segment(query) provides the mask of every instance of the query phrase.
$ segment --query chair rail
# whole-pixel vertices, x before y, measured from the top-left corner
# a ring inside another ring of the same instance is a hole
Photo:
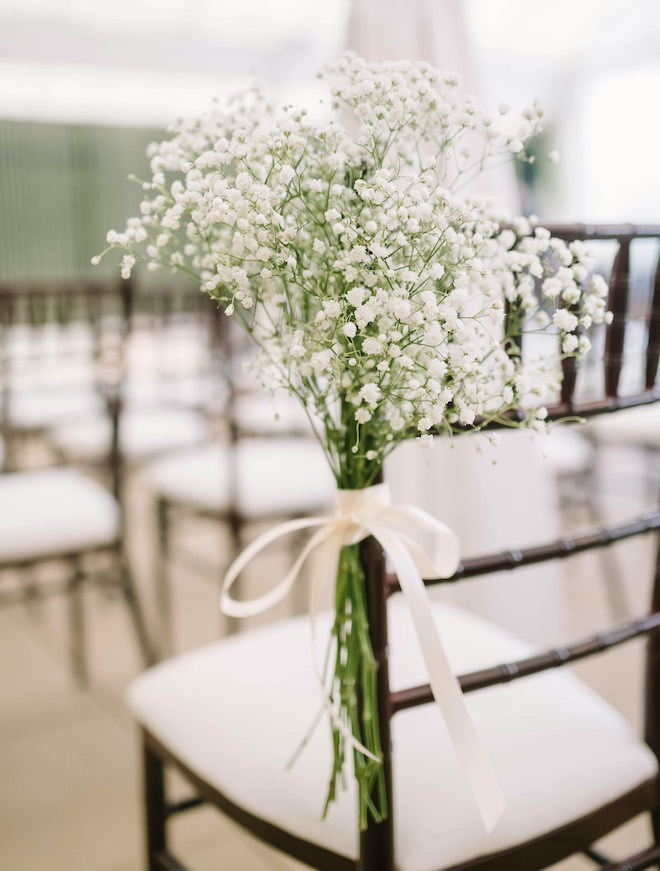
[[[539,563],[557,559],[562,559],[644,534],[660,530],[660,506],[632,520],[614,525],[600,527],[577,536],[567,535],[548,543],[518,550],[507,550],[493,554],[463,560],[454,574],[448,578],[439,578],[425,579],[425,584],[429,586],[439,584],[455,583],[470,578],[502,571],[509,571]],[[389,595],[400,590],[399,582],[395,575],[389,573],[385,578]]]
[[[571,645],[555,648],[549,651],[519,660],[501,664],[462,675],[457,678],[462,691],[466,693],[509,682],[538,673],[563,666],[614,647],[640,636],[648,634],[660,628],[660,612],[654,612],[642,618],[634,619],[618,625],[607,631],[598,633]],[[390,693],[390,702],[391,714],[434,701],[430,685],[425,684]]]

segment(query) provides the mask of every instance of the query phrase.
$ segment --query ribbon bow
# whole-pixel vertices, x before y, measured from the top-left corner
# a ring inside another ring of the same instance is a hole
[[[360,490],[337,490],[335,516],[302,518],[285,522],[263,534],[243,551],[228,569],[222,584],[221,608],[224,613],[236,617],[252,616],[271,607],[284,598],[293,586],[307,557],[315,551],[310,606],[313,633],[322,591],[336,576],[340,548],[372,536],[379,542],[392,565],[409,608],[426,666],[433,695],[443,715],[450,736],[480,811],[486,830],[492,831],[503,811],[506,803],[491,762],[480,740],[466,706],[462,691],[450,667],[433,619],[430,601],[422,577],[451,577],[459,563],[458,539],[451,529],[421,509],[408,505],[393,505],[387,484],[379,484]],[[306,544],[285,577],[267,593],[248,601],[237,601],[229,595],[233,583],[244,568],[261,550],[280,537],[299,530],[319,527]],[[327,696],[315,661],[315,666],[325,706],[335,725],[355,748],[372,757],[339,720]],[[420,531],[432,534],[435,552],[431,558],[413,541],[408,533]]]

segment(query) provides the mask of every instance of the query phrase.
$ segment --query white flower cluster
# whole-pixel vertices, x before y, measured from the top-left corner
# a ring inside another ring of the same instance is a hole
[[[126,249],[121,274],[128,275],[136,257],[152,268],[171,267],[196,275],[202,286],[248,328],[260,346],[256,369],[271,386],[274,379],[298,396],[314,419],[340,485],[363,487],[395,443],[409,435],[480,427],[520,407],[527,409],[524,423],[538,427],[546,414],[543,405],[559,382],[561,356],[582,356],[590,346],[584,330],[606,318],[606,283],[592,273],[586,250],[579,242],[567,245],[525,219],[507,220],[481,199],[457,193],[462,184],[504,156],[524,156],[525,142],[540,129],[542,110],[537,106],[515,119],[506,106],[490,116],[470,97],[459,97],[459,78],[422,63],[400,62],[373,64],[347,54],[326,71],[337,114],[324,124],[311,121],[304,110],[289,108],[276,117],[256,90],[239,95],[230,105],[200,120],[175,127],[169,140],[149,147],[153,180],[145,183],[141,217],[130,219],[124,233],[110,232],[109,244]],[[546,354],[521,353],[521,335],[544,331],[547,337]]]

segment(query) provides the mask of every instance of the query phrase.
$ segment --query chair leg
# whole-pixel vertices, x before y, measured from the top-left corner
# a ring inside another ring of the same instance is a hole
[[[155,663],[156,659],[150,638],[147,629],[143,613],[135,587],[134,581],[126,555],[122,553],[120,557],[120,580],[121,590],[129,609],[134,625],[138,641],[145,665],[149,666]]]
[[[149,748],[145,735],[143,741],[143,780],[145,808],[146,858],[146,871],[161,871],[161,866],[159,858],[166,850],[166,809],[163,760]]]
[[[73,574],[67,588],[68,593],[71,654],[71,664],[74,677],[78,684],[85,689],[88,685],[89,679],[87,664],[85,636],[85,620],[83,594],[84,571],[80,563],[77,559],[73,565]]]
[[[158,498],[156,505],[157,535],[158,545],[156,559],[155,586],[156,602],[158,618],[158,628],[161,639],[161,652],[164,657],[171,656],[174,651],[172,609],[172,599],[171,582],[169,574],[169,544],[170,526],[169,507],[166,499]]]
[[[227,517],[230,541],[230,556],[227,566],[242,552],[243,538],[243,530],[244,522],[236,510],[232,510]],[[240,630],[242,621],[235,617],[225,616],[225,632],[229,635],[234,634]],[[234,592],[240,599],[240,595],[242,584],[242,580],[240,576],[234,584]]]

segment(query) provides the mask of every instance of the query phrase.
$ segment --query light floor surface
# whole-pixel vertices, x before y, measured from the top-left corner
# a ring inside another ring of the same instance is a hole
[[[90,618],[89,644],[92,682],[87,692],[77,687],[69,674],[65,603],[52,599],[33,609],[9,608],[0,613],[0,870],[20,871],[140,871],[143,867],[137,731],[123,703],[124,688],[142,667],[128,620],[117,598],[92,589],[86,597]],[[174,848],[194,871],[216,871],[220,867],[237,871],[281,871],[304,868],[256,841],[211,808],[185,813],[173,826]],[[177,650],[189,649],[216,638],[225,628],[217,608],[217,585],[180,565],[173,570]],[[592,660],[575,670],[641,729],[642,643],[635,643]],[[593,556],[573,561],[562,581],[569,611],[570,634],[580,638],[606,623],[610,606]],[[150,625],[155,633],[151,502],[139,478],[131,487],[131,553]],[[647,602],[653,542],[647,541],[618,548],[615,561],[625,570],[625,593],[631,610],[641,613]],[[616,456],[621,471],[607,495],[608,515],[622,517],[642,498],[641,461],[632,453]],[[608,838],[601,848],[619,858],[649,844],[649,823],[640,817]],[[185,537],[196,552],[221,559],[224,542],[217,528],[189,527]],[[587,858],[575,857],[554,866],[555,871],[576,871],[595,867]],[[565,528],[585,525],[583,509],[573,508],[564,515]],[[279,616],[302,604],[295,602],[279,608]],[[273,558],[283,566],[286,554]]]

